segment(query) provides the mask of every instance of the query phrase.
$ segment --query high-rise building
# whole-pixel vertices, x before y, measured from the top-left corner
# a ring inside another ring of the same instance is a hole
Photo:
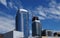
[[[29,14],[27,10],[23,9],[19,9],[16,16],[16,29],[17,31],[21,31],[24,32],[24,37],[27,38],[28,38],[29,34],[29,23],[28,25],[29,21]]]
[[[41,38],[41,26],[40,21],[38,17],[33,17],[32,20],[32,36],[36,37],[36,36]]]

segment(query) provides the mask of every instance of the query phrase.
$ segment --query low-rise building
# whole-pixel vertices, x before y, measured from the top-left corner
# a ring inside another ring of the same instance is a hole
[[[56,32],[55,31],[54,36],[56,36],[60,37],[60,32]]]
[[[3,38],[23,38],[24,36],[23,32],[15,31],[10,31],[12,32],[5,33]]]
[[[49,30],[43,30],[42,32],[42,36],[53,36],[53,31]]]
[[[3,38],[3,34],[0,34],[0,38]]]

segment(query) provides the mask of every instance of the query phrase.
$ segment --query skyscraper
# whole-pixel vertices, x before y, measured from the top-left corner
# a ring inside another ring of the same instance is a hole
[[[16,15],[16,29],[17,31],[21,31],[24,32],[24,38],[28,38],[29,34],[29,23],[28,25],[29,19],[29,14],[27,10],[23,9],[19,9]]]
[[[32,20],[32,36],[35,36],[33,37],[38,36],[37,38],[41,38],[41,26],[40,21],[38,17],[33,17]]]

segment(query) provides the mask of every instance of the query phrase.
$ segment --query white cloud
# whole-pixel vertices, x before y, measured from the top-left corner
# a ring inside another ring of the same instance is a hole
[[[9,5],[12,9],[13,7],[13,3],[11,2],[9,2]]]
[[[16,6],[13,7],[17,10],[18,10],[18,7]]]
[[[60,16],[49,15],[47,18],[52,19],[50,18],[56,19],[60,19]]]
[[[49,4],[49,9],[48,7],[40,6],[36,7],[35,12],[36,14],[37,12],[40,16],[40,18],[44,18],[40,20],[43,20],[47,18],[48,19],[49,18],[50,19],[54,19],[52,18],[56,19],[60,19],[60,3],[57,3],[57,2],[53,0],[53,2],[52,0]]]
[[[7,9],[14,8],[17,10],[19,8],[23,8],[23,7],[20,0],[15,0],[17,1],[11,0],[8,2],[6,1],[8,0],[0,0],[0,3],[4,5]]]
[[[7,4],[6,0],[0,0],[0,4],[1,3],[6,6],[7,6]]]
[[[46,17],[46,14],[44,12],[44,8],[40,6],[41,7],[37,8],[37,9],[38,12],[36,12],[44,17]]]
[[[7,15],[4,17],[5,16],[0,16],[0,30],[2,31],[0,31],[1,33],[5,33],[9,31],[11,31],[15,29],[15,21],[13,17],[13,16],[8,15],[6,14],[2,12],[0,12],[1,15],[3,13],[3,15]],[[1,30],[1,29],[2,29],[3,30]]]
[[[40,16],[39,17],[40,20],[45,20],[45,18]]]
[[[11,15],[9,15],[2,11],[0,11],[0,17],[1,15],[10,19],[14,19],[15,18]]]
[[[15,29],[15,18],[11,15],[6,14],[4,11],[0,11],[0,29],[1,30],[0,33],[4,33]],[[11,0],[8,3],[7,0],[0,0],[0,3],[3,4],[4,6],[7,7],[8,10],[13,9],[15,10],[16,9],[17,10],[19,5],[20,6],[20,8],[24,8],[22,7],[21,2],[20,0],[19,1],[17,0],[16,1]],[[6,11],[8,11],[6,10]],[[1,29],[2,29],[2,30]]]
[[[49,7],[55,7],[57,3],[55,2],[57,1],[51,0],[50,4],[49,2]]]
[[[57,9],[59,9],[60,11],[60,3],[57,7]]]
[[[60,11],[58,9],[54,8],[48,8],[48,11],[47,12],[52,14],[59,15],[60,15]]]

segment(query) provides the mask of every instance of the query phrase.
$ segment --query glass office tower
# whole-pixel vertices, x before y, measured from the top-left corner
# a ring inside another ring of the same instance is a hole
[[[28,24],[29,20],[29,14],[27,10],[23,9],[19,9],[16,16],[16,30],[19,31],[24,32],[24,38],[28,38],[29,34],[29,22]]]
[[[41,28],[40,19],[39,21],[38,17],[33,17],[32,20],[32,36],[37,38],[41,38]]]

